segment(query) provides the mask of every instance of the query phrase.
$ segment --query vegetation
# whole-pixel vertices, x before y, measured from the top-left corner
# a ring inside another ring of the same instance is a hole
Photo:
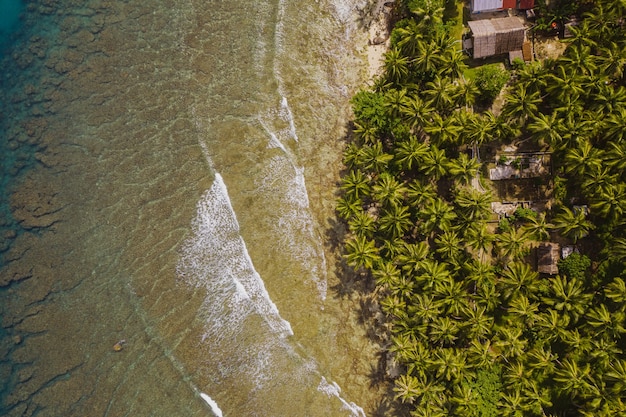
[[[603,0],[583,2],[577,11],[582,21],[561,58],[516,66],[505,90],[501,114],[475,111],[474,105],[486,89],[463,77],[466,65],[444,20],[444,2],[435,0],[411,0],[404,2],[407,18],[397,23],[385,61],[385,75],[353,98],[354,130],[344,154],[345,169],[337,211],[347,225],[345,262],[377,285],[374,296],[388,320],[389,335],[384,342],[402,371],[394,381],[396,399],[410,407],[411,416],[626,416],[626,264],[626,220],[626,146],[624,141],[626,113],[626,39],[623,2]],[[504,142],[523,142],[552,153],[553,175],[548,211],[520,210],[498,226],[489,204],[497,197],[475,184],[483,165],[473,150]],[[578,251],[559,263],[559,275],[538,274],[532,254],[539,243],[556,238],[576,245]]]

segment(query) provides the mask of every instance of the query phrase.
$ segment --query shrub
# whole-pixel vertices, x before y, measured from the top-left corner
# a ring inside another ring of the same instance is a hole
[[[486,65],[479,68],[476,72],[476,77],[475,81],[480,93],[478,99],[479,103],[486,106],[490,106],[509,79],[510,76],[508,72],[499,65]]]
[[[584,279],[586,271],[591,265],[590,258],[585,255],[582,255],[578,253],[571,253],[567,258],[559,260],[557,264],[558,268],[560,274],[564,275],[570,278]]]

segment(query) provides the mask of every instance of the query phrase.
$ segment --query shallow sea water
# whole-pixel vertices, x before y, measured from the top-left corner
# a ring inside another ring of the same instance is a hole
[[[378,407],[382,390],[369,385],[378,350],[367,338],[354,298],[338,292],[335,258],[327,243],[350,93],[362,82],[366,64],[359,49],[365,35],[357,28],[357,1],[197,1],[109,2],[29,1],[21,16],[23,25],[4,59],[1,79],[2,117],[2,268],[0,272],[0,351],[0,414],[11,416],[151,415],[156,416],[361,416]],[[112,347],[122,340],[123,349],[117,353]]]

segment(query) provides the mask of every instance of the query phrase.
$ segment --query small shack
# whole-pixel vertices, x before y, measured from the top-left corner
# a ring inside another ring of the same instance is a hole
[[[518,17],[511,16],[503,18],[481,20],[469,21],[468,25],[471,31],[473,39],[473,58],[479,58],[508,53],[512,51],[522,50],[525,38],[525,27],[522,21]]]
[[[537,249],[537,272],[552,275],[558,274],[558,268],[557,263],[560,259],[559,254],[559,244],[550,242],[546,242],[539,245]]]

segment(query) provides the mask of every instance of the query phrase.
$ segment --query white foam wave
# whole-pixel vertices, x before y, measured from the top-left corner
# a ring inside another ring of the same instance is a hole
[[[287,98],[283,96],[282,98],[280,107],[281,111],[281,115],[288,121],[289,125],[289,132],[292,138],[298,143],[298,138],[295,126],[295,123],[293,115],[288,103]]]
[[[281,335],[294,335],[290,324],[280,316],[277,306],[272,302],[260,276],[254,267],[243,239],[239,233],[239,225],[229,199],[227,188],[221,176],[216,174],[214,183],[199,202],[197,208],[197,215],[193,222],[194,236],[185,243],[181,260],[178,266],[178,273],[193,285],[205,287],[210,298],[205,301],[207,311],[210,317],[211,337],[220,337],[219,328],[226,321],[237,327],[252,312],[259,314],[274,332]]]
[[[204,393],[200,393],[201,398],[208,404],[211,409],[211,410],[216,417],[223,417],[223,414],[217,403],[208,395]]]
[[[329,397],[333,396],[339,399],[342,404],[343,409],[349,410],[351,417],[366,417],[364,410],[353,402],[349,402],[342,398],[340,394],[342,390],[336,382],[329,383],[324,376],[322,379],[318,387],[318,391],[322,392],[329,396]]]

